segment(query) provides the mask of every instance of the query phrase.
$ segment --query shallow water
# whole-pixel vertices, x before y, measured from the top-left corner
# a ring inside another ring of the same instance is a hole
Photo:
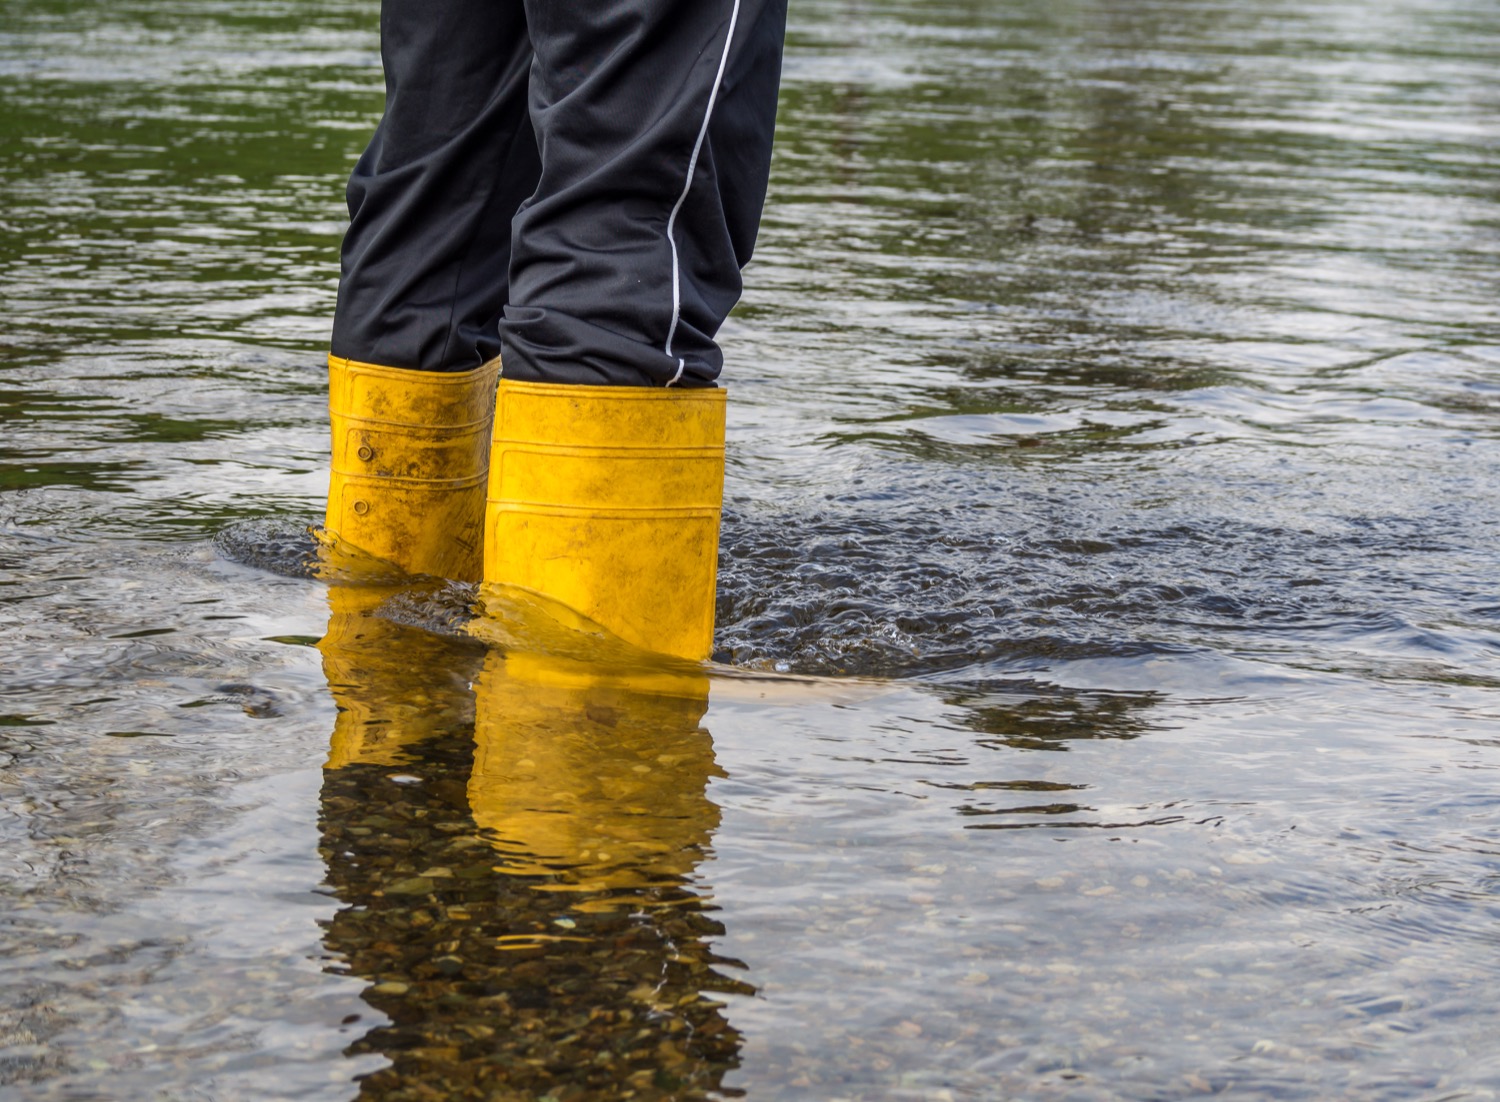
[[[472,592],[418,581],[329,586],[306,576],[326,475],[322,364],[334,291],[342,180],[381,104],[372,5],[16,2],[0,30],[0,422],[0,1099],[642,1098],[1489,1099],[1500,1093],[1493,990],[1500,975],[1500,501],[1500,100],[1493,77],[1500,26],[1492,5],[1460,0],[951,4],[814,0],[794,8],[772,196],[744,304],[723,332],[733,398],[716,671],[651,680],[528,665],[464,634]]]

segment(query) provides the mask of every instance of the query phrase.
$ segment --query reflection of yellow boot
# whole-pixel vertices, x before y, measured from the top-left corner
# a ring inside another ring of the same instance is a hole
[[[353,764],[396,766],[408,760],[414,746],[434,735],[462,729],[472,722],[472,693],[467,689],[478,662],[472,651],[450,638],[393,622],[379,615],[378,608],[398,590],[388,587],[334,584],[327,589],[330,611],[328,631],[318,644],[328,684],[338,709],[326,768],[334,769]]]
[[[484,494],[498,360],[462,374],[413,371],[369,365],[330,356],[330,412],[332,424],[332,473],[325,526],[345,542],[412,572],[472,581],[480,576]]]
[[[561,603],[639,648],[698,661],[711,653],[719,523],[723,493],[725,393],[718,389],[668,389],[540,384],[500,380],[485,523],[484,581],[528,590]]]
[[[468,793],[475,823],[492,833],[504,873],[551,877],[538,887],[609,895],[583,904],[585,910],[631,904],[640,890],[677,885],[696,867],[718,821],[718,810],[705,794],[710,777],[722,775],[715,763],[710,735],[699,725],[708,703],[708,678],[691,670],[609,669],[550,656],[491,652],[475,687],[475,757]]]

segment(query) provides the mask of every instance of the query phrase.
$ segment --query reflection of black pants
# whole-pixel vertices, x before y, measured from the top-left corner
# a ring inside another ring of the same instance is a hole
[[[621,385],[711,385],[723,363],[713,336],[741,293],[740,269],[749,259],[766,193],[787,0],[382,0],[382,50],[387,86],[386,112],[348,187],[351,214],[331,350],[340,357],[398,367],[462,372],[503,353],[503,374],[511,379]]]

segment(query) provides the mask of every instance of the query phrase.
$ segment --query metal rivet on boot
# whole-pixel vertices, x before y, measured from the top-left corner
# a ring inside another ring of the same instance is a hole
[[[361,500],[357,500],[352,505],[353,511],[360,516],[364,516],[369,512],[370,508],[369,504],[365,501]]]
[[[358,457],[362,460],[367,462],[373,459],[375,453],[373,448],[368,445],[362,445],[357,452]]]

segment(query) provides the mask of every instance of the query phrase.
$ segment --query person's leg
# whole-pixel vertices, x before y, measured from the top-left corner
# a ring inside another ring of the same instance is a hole
[[[531,84],[531,114],[544,165],[537,189],[515,218],[509,296],[502,325],[506,380],[640,386],[711,386],[723,363],[714,335],[741,293],[740,269],[749,261],[766,195],[785,23],[785,0],[526,0],[535,61]]]
[[[533,191],[541,169],[526,103],[531,56],[522,0],[383,0],[380,25],[387,94],[384,117],[349,182],[350,227],[343,246],[343,267],[329,359],[333,465],[325,528],[343,542],[414,572],[476,580],[481,574],[482,525],[499,342],[498,321],[507,296],[511,221],[522,200]]]
[[[501,329],[504,362],[496,416],[485,537],[484,581],[542,594],[638,647],[696,660],[711,652],[724,456],[724,392],[714,386],[723,362],[713,338],[741,292],[740,270],[750,257],[766,192],[785,19],[785,0],[526,0],[535,61],[530,108],[544,163],[540,183],[515,219],[510,292]]]
[[[384,116],[347,186],[351,223],[342,246],[342,275],[331,343],[335,357],[405,369],[463,372],[499,355],[498,322],[508,296],[512,218],[540,179],[540,160],[529,117],[527,92],[532,57],[522,0],[382,0],[381,43],[387,90]]]

